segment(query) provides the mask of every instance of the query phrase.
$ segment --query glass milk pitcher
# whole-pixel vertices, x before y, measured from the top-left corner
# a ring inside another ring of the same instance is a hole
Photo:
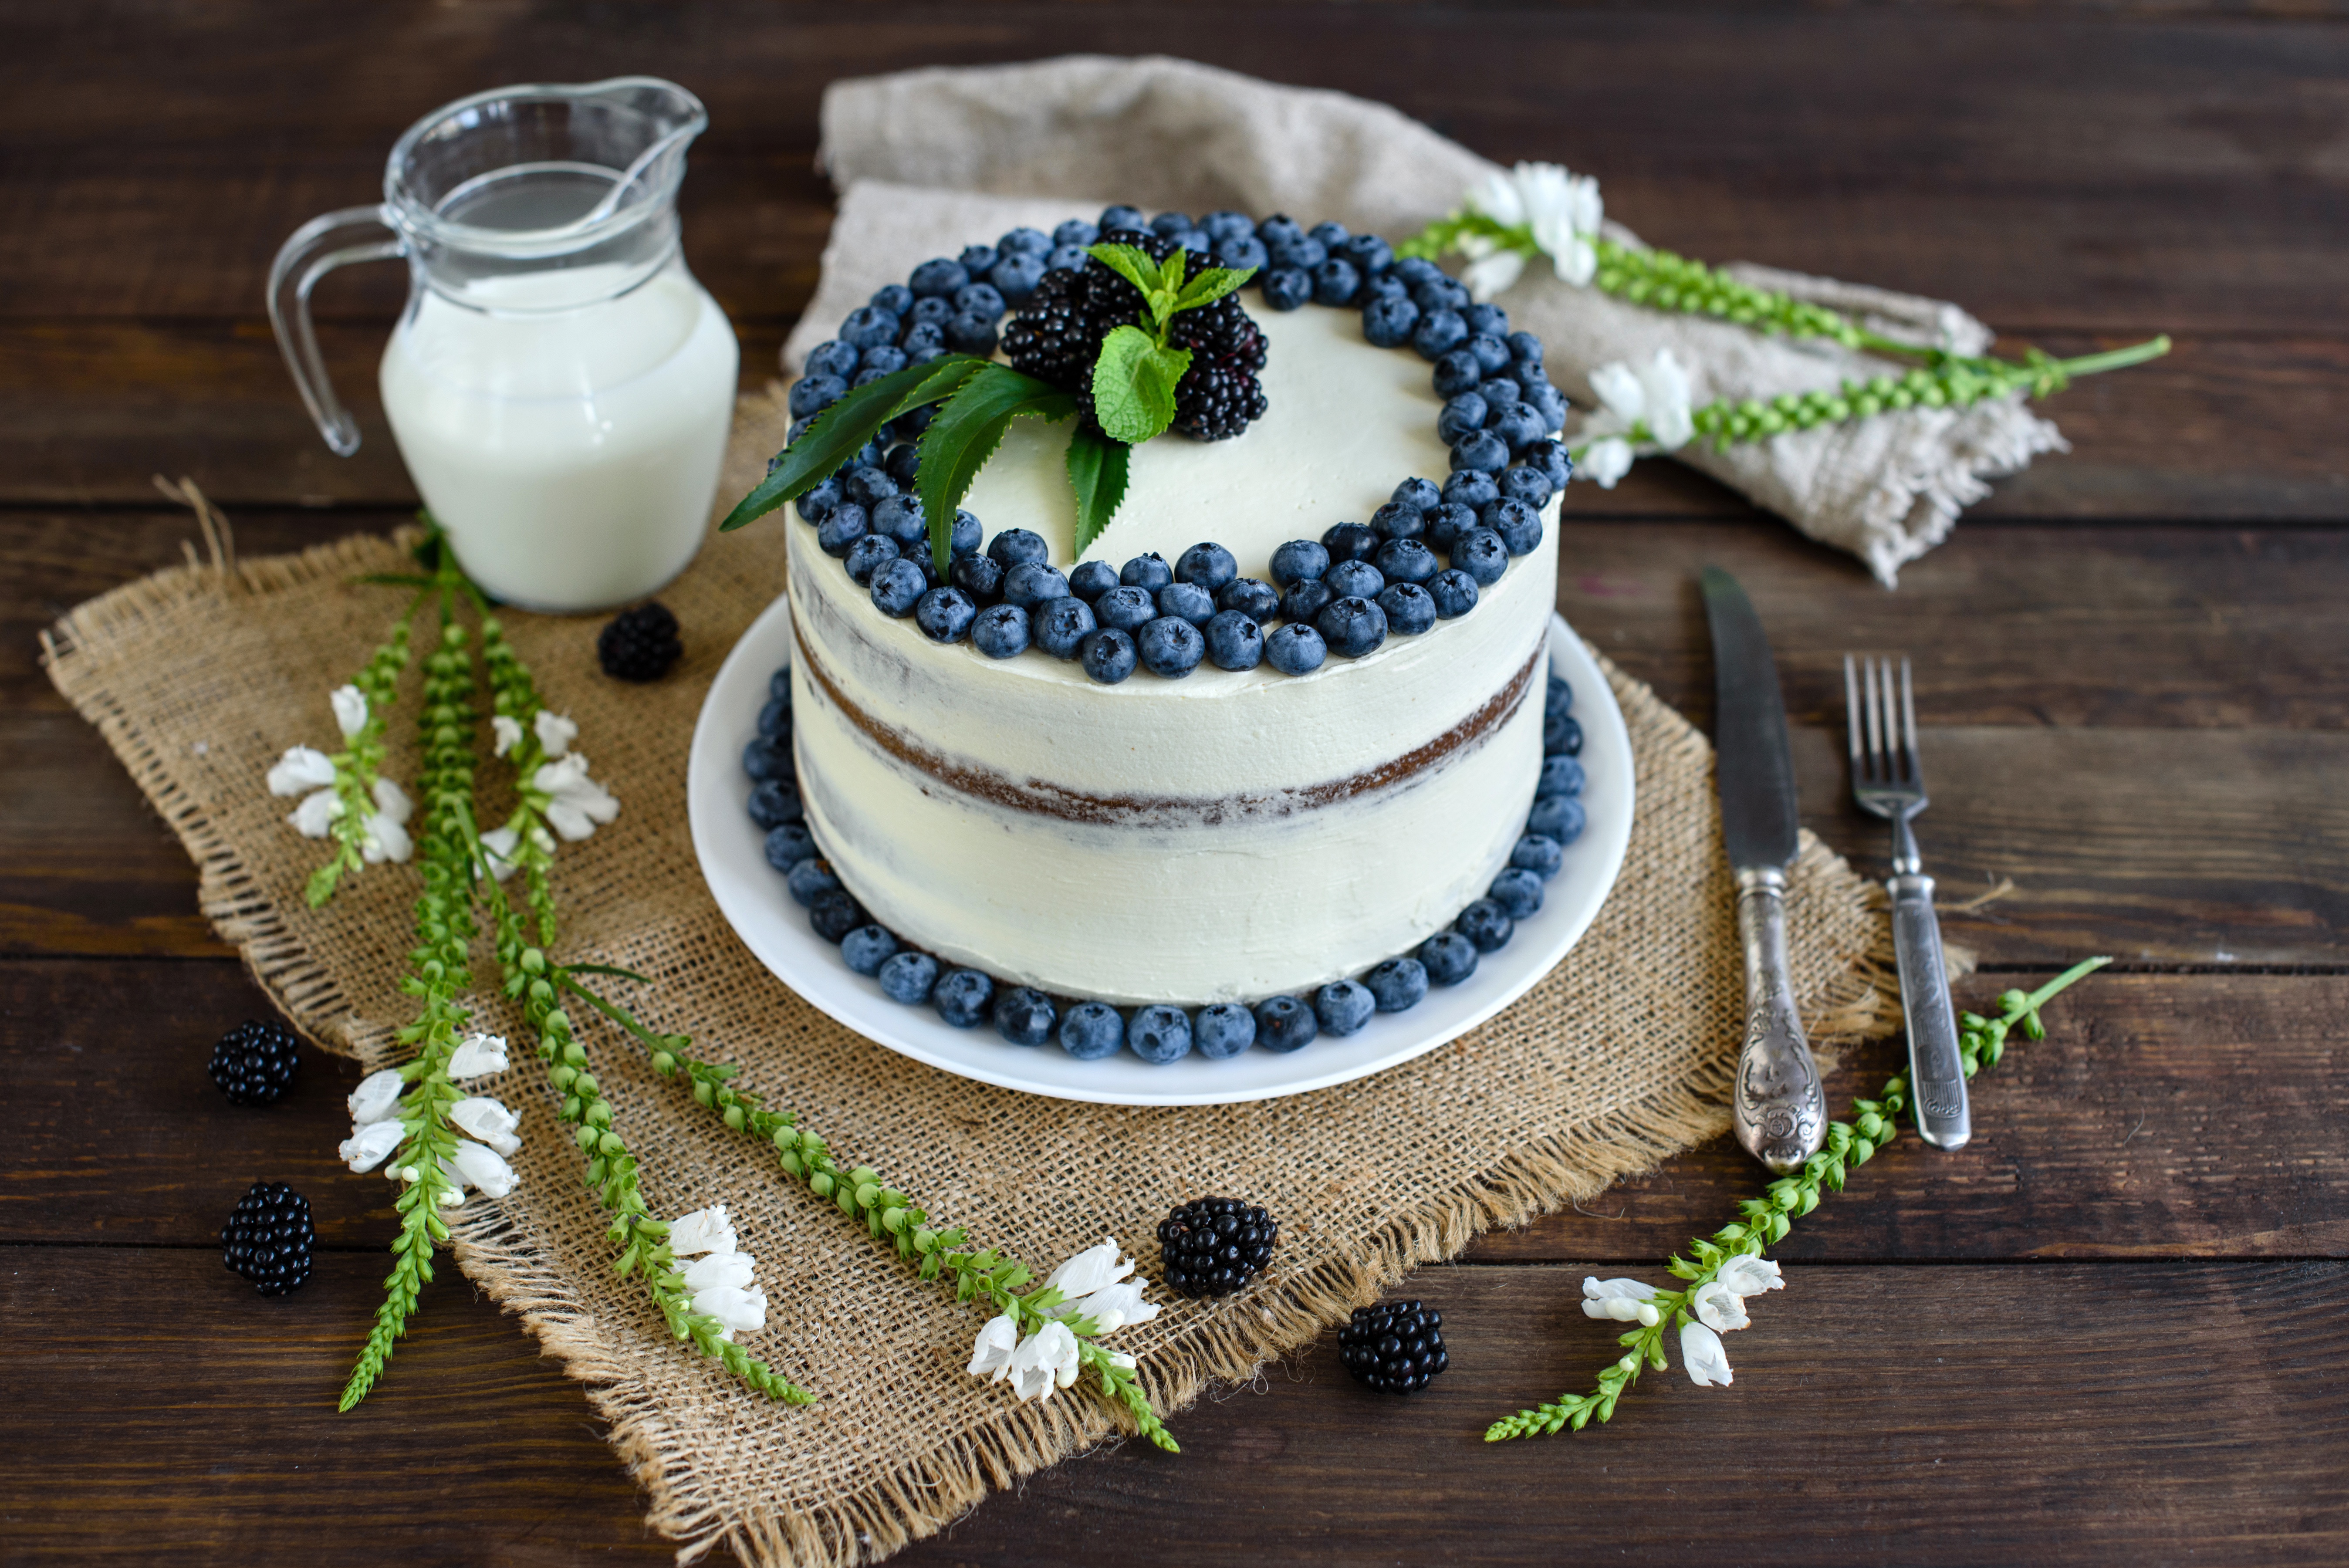
[[[688,144],[709,123],[702,103],[679,87],[650,77],[626,77],[579,86],[530,85],[491,90],[446,106],[411,126],[389,154],[382,204],[335,211],[303,226],[281,248],[270,277],[270,316],[302,397],[331,449],[347,457],[359,447],[358,430],[330,387],[312,327],[308,296],[323,274],[348,262],[405,257],[411,293],[380,363],[380,397],[407,469],[469,574],[494,597],[533,609],[568,613],[605,607],[649,593],[682,571],[706,535],[738,384],[739,345],[721,311],[684,265],[675,204]],[[357,229],[391,233],[356,244]]]

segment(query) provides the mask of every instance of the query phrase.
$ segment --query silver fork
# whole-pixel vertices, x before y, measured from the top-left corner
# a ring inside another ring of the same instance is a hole
[[[1855,800],[1861,808],[1891,821],[1893,831],[1892,875],[1886,883],[1892,899],[1895,945],[1909,1049],[1911,1094],[1920,1134],[1928,1143],[1944,1150],[1958,1150],[1971,1138],[1970,1109],[1937,916],[1932,901],[1934,881],[1923,873],[1911,822],[1929,804],[1920,763],[1909,660],[1899,657],[1898,695],[1893,688],[1891,659],[1845,656],[1849,755]]]

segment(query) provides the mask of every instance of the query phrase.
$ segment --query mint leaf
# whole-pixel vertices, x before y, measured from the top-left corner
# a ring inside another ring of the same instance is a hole
[[[1258,270],[1254,268],[1237,269],[1213,267],[1203,271],[1181,289],[1173,307],[1175,312],[1195,308],[1214,302],[1245,284]]]
[[[1080,423],[1072,434],[1066,459],[1067,471],[1077,502],[1073,560],[1081,560],[1112,521],[1127,487],[1130,448]]]
[[[1162,347],[1139,327],[1124,325],[1106,336],[1092,376],[1096,418],[1105,435],[1132,446],[1157,436],[1170,426],[1175,412],[1174,387],[1191,363],[1190,350]]]
[[[1157,265],[1147,253],[1135,247],[1121,243],[1097,243],[1088,248],[1088,253],[1123,276],[1146,296],[1160,287]]]
[[[720,525],[721,531],[734,531],[802,494],[828,478],[890,421],[911,409],[944,399],[988,361],[968,355],[944,355],[924,365],[911,366],[855,388],[819,414],[800,439],[787,447],[775,469],[731,511]]]
[[[1015,418],[1029,414],[1055,421],[1077,412],[1074,395],[999,364],[981,362],[947,400],[919,439],[916,494],[922,502],[936,565],[942,576],[951,564],[951,531],[956,511]]]

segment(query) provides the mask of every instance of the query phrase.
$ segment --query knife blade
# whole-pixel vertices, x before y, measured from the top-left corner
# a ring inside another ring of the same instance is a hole
[[[1767,639],[1748,597],[1732,575],[1708,565],[1700,580],[1715,659],[1717,774],[1726,846],[1736,892],[1736,912],[1746,975],[1747,1014],[1733,1099],[1733,1124],[1741,1144],[1767,1168],[1781,1174],[1797,1168],[1823,1146],[1826,1122],[1824,1091],[1795,1004],[1785,950],[1785,873],[1798,849],[1798,808],[1783,699]]]

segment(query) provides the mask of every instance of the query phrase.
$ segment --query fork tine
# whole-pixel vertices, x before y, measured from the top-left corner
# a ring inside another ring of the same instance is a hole
[[[1884,740],[1884,710],[1879,691],[1879,663],[1872,655],[1863,661],[1863,676],[1866,697],[1867,735],[1870,759],[1869,770],[1872,780],[1880,782],[1886,778],[1886,753]]]
[[[1847,700],[1847,742],[1849,763],[1855,780],[1866,777],[1862,751],[1862,717],[1856,664],[1853,655],[1847,653],[1843,659]]]
[[[1914,709],[1910,662],[1908,656],[1903,655],[1900,666],[1900,694],[1905,755],[1902,766],[1904,779],[1912,785],[1921,781],[1921,769]]]

